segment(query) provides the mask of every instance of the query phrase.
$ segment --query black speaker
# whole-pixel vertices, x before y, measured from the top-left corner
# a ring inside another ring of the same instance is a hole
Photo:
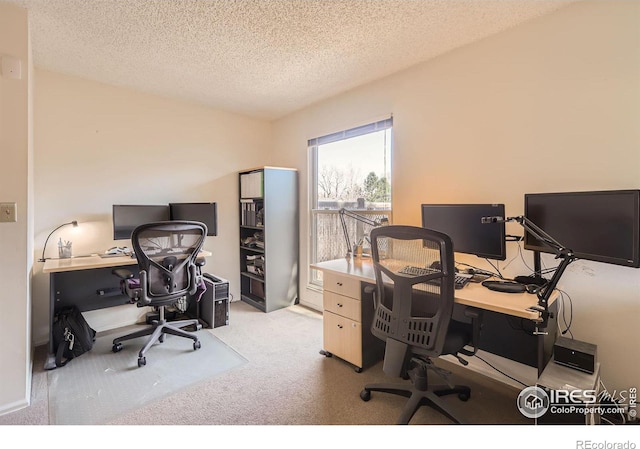
[[[554,345],[554,359],[555,363],[592,374],[594,373],[597,361],[597,346],[593,344],[563,337],[559,337]]]

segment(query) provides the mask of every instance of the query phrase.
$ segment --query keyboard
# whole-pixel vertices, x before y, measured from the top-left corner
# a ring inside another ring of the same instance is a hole
[[[430,274],[439,272],[440,271],[430,268],[410,266],[404,266],[398,273],[414,276],[422,276]],[[460,289],[467,285],[473,276],[469,274],[456,273],[454,279],[454,289]],[[439,279],[435,279],[428,282],[430,284],[435,285],[439,285],[440,281]]]
[[[411,266],[404,266],[398,273],[414,276],[422,276],[430,274],[439,272],[440,271],[430,268],[419,267]]]
[[[473,276],[473,275],[468,274],[456,273],[455,276],[454,281],[454,285],[455,289],[460,289],[464,287],[469,283]]]

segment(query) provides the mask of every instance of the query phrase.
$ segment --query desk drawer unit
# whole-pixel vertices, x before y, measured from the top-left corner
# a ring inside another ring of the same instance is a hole
[[[325,310],[323,315],[324,333],[323,337],[325,349],[338,357],[351,363],[357,367],[362,368],[362,327],[361,323]]]
[[[361,322],[361,302],[360,300],[336,294],[332,292],[325,291],[323,295],[323,307],[325,311],[331,312],[353,320],[359,323]]]
[[[357,279],[328,272],[324,272],[323,310],[323,336],[324,354],[328,356],[334,355],[354,365],[357,372],[361,372],[364,367],[374,363],[382,358],[383,350],[383,343],[371,335],[370,329],[373,316],[373,298],[363,293],[363,284]]]
[[[336,293],[340,295],[360,300],[360,281],[357,279],[332,273],[324,273],[323,286],[325,291]]]

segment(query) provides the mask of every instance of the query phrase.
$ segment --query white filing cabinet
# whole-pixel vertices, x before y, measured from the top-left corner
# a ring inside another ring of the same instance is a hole
[[[384,351],[384,343],[371,334],[370,329],[374,311],[373,296],[363,292],[363,285],[357,278],[325,271],[323,282],[324,289],[323,300],[323,338],[324,354],[328,356],[334,355],[354,365],[359,373],[366,367],[382,359]]]

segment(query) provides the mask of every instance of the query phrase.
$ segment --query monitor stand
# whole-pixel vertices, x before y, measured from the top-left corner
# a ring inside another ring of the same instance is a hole
[[[536,285],[541,286],[546,285],[549,281],[545,278],[540,275],[542,267],[541,266],[541,256],[539,251],[534,251],[534,274],[529,276],[517,276],[513,279],[519,283],[529,285]]]

